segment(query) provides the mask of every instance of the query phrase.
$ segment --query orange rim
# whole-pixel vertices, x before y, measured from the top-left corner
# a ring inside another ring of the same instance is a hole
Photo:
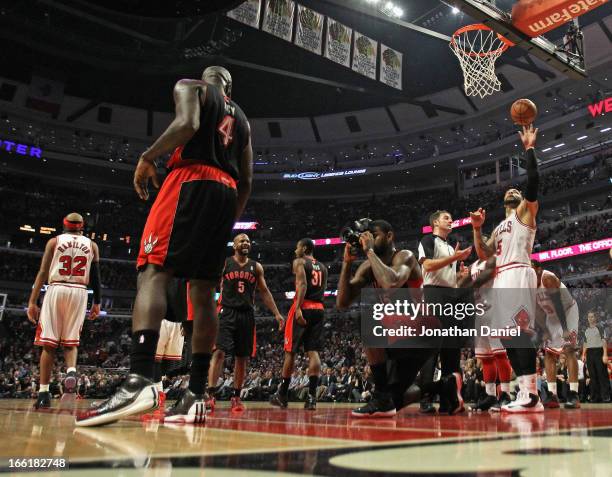
[[[470,24],[472,25],[467,25],[457,30],[453,35],[451,39],[451,45],[458,49],[468,56],[476,57],[475,56],[483,57],[495,55],[502,53],[515,44],[500,34],[496,33],[497,37],[503,44],[500,48],[486,52],[479,53],[469,52],[458,46],[455,39],[464,33],[471,31],[483,30],[484,31],[493,31],[491,28],[484,24]]]

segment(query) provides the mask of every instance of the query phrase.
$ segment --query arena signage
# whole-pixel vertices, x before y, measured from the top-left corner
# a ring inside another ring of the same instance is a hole
[[[512,14],[512,22],[514,26],[526,34],[533,38],[539,36],[560,26],[605,4],[609,0],[520,0],[513,5]]]
[[[39,148],[24,144],[17,143],[13,141],[7,140],[0,140],[0,149],[4,150],[8,152],[14,152],[20,155],[41,158],[42,154],[42,150]]]
[[[612,97],[609,97],[601,101],[588,105],[588,109],[593,118],[603,114],[612,112]]]
[[[233,228],[235,230],[256,230],[257,228],[258,222],[236,222]]]
[[[329,290],[324,292],[324,296],[326,297],[337,296],[338,292],[338,290]],[[294,291],[287,291],[289,292],[285,292],[285,295],[286,299],[293,300],[295,297],[296,292]]]
[[[468,218],[464,218],[453,221],[452,226],[452,228],[456,228],[465,226],[471,224],[471,217],[466,217]],[[430,226],[425,226],[421,229],[423,234],[427,234],[432,232],[432,227]]]
[[[593,253],[608,250],[612,248],[612,238],[609,238],[561,248],[531,254],[531,258],[538,261],[543,262],[561,259],[579,255]]]
[[[312,172],[290,173],[286,173],[282,174],[282,179],[315,180],[337,177],[341,177],[357,175],[362,175],[366,173],[367,169],[358,169],[338,171],[326,172]]]

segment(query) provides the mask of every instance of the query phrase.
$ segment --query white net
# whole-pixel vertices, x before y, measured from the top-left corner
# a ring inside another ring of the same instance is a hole
[[[471,25],[457,31],[450,43],[451,48],[459,60],[464,76],[464,89],[467,96],[479,96],[483,98],[501,90],[501,84],[495,72],[495,63],[504,51],[510,46],[509,42],[492,30],[484,25]]]

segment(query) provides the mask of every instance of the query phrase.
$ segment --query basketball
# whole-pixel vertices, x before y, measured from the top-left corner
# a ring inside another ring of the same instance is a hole
[[[523,126],[527,126],[533,123],[537,115],[537,107],[534,102],[528,99],[519,99],[513,103],[510,111],[513,122],[518,125]]]

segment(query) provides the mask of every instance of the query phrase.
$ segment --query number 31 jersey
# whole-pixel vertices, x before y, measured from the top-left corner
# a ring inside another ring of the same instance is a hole
[[[56,237],[56,246],[50,267],[48,283],[58,282],[78,284],[86,286],[89,282],[89,275],[91,266],[94,256],[92,241],[88,238],[84,236],[76,234],[61,234]]]
[[[323,302],[324,295],[327,285],[327,280],[328,274],[327,267],[322,263],[308,258],[304,258],[304,267],[306,276],[307,288],[304,299],[314,301]]]

